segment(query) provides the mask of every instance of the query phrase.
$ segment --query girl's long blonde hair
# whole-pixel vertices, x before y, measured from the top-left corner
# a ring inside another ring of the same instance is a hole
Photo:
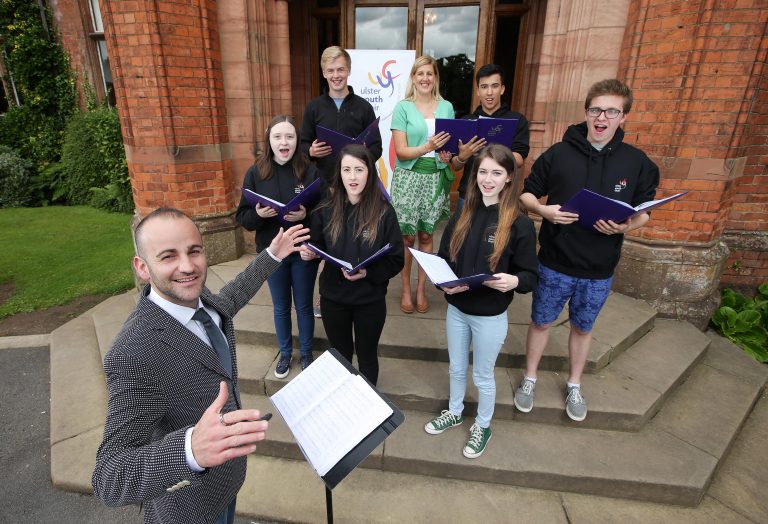
[[[518,174],[515,159],[511,149],[499,144],[490,144],[480,152],[475,161],[468,183],[465,204],[457,221],[450,240],[449,249],[450,260],[455,263],[459,252],[464,243],[471,228],[472,221],[482,201],[482,196],[477,184],[477,174],[482,161],[489,158],[499,164],[507,173],[511,180],[502,190],[499,195],[498,212],[498,221],[494,238],[494,248],[488,259],[490,269],[495,273],[500,258],[510,239],[512,227],[520,211],[520,204],[519,199],[522,187],[522,179]]]

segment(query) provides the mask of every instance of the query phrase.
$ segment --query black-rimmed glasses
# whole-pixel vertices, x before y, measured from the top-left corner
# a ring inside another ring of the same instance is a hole
[[[614,108],[603,109],[598,107],[591,107],[586,110],[586,113],[591,117],[598,118],[603,112],[607,119],[613,119],[619,116],[623,111],[618,109]]]

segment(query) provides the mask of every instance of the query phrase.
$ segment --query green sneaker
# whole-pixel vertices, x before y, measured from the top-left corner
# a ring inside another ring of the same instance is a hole
[[[440,416],[436,417],[425,425],[424,428],[427,433],[434,435],[440,434],[449,428],[463,424],[463,417],[454,415],[449,410],[443,410]]]
[[[463,450],[463,455],[467,458],[473,459],[481,456],[485,449],[492,435],[490,427],[486,428],[482,428],[475,423],[470,427],[470,437],[466,445]]]

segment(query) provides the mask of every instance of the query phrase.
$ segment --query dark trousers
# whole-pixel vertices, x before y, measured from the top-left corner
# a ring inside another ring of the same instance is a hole
[[[353,355],[356,352],[360,373],[376,386],[379,369],[377,353],[379,340],[383,329],[386,317],[386,304],[383,299],[374,303],[363,305],[345,305],[327,299],[321,296],[321,306],[323,323],[330,345],[336,349],[351,363]]]

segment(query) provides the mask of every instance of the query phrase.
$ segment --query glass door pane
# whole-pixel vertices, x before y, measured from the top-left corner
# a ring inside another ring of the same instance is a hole
[[[355,49],[407,49],[407,25],[408,7],[356,7],[355,12]]]
[[[474,82],[474,75],[479,14],[479,6],[461,6],[455,7],[424,8],[423,53],[435,58],[439,64],[441,85],[440,89],[441,95],[452,103],[458,118],[472,110],[471,105]]]

